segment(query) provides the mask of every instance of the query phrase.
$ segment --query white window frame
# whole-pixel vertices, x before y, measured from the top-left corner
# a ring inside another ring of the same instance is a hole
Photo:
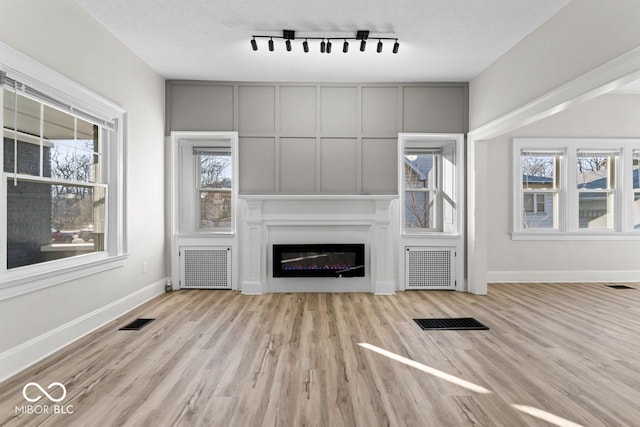
[[[514,211],[518,214],[513,216],[513,229],[526,233],[557,233],[565,228],[564,214],[566,206],[563,202],[566,197],[566,179],[564,179],[564,172],[566,169],[566,150],[552,147],[548,147],[543,144],[539,144],[532,141],[528,146],[519,148],[514,154],[514,173],[517,174],[514,178],[519,183],[514,188]],[[524,189],[522,183],[523,174],[521,157],[524,152],[560,156],[558,168],[554,165],[555,171],[554,179],[557,188],[549,189]],[[553,228],[524,228],[522,215],[524,211],[524,193],[550,195],[555,199],[553,211],[554,221],[557,226]]]
[[[398,182],[400,229],[404,236],[428,236],[455,237],[460,235],[463,222],[463,195],[464,161],[464,155],[463,150],[464,136],[460,134],[427,134],[399,133],[398,138]],[[404,168],[405,152],[414,150],[439,151],[438,162],[436,198],[437,208],[435,214],[437,227],[421,229],[406,227],[405,218],[406,191],[405,187]],[[450,157],[453,161],[445,165],[444,157]],[[446,204],[444,200],[445,196],[449,200]],[[455,208],[446,205],[453,204]]]
[[[403,220],[404,226],[407,232],[441,232],[443,227],[441,210],[442,202],[442,148],[427,148],[405,147],[403,158],[404,163],[406,155],[415,154],[425,154],[434,156],[433,167],[435,171],[433,178],[429,180],[430,187],[414,188],[410,188],[404,187],[403,196]],[[433,204],[433,212],[432,227],[412,228],[408,228],[406,224],[406,217],[405,213],[407,197],[407,193],[424,193],[429,194],[429,204]],[[403,165],[403,172],[406,165],[406,161]]]
[[[55,101],[57,108],[68,108],[70,112],[79,111],[111,125],[114,130],[105,132],[110,136],[103,140],[103,163],[104,183],[108,188],[108,205],[105,214],[105,251],[82,255],[7,270],[7,176],[12,174],[3,173],[0,188],[0,300],[9,298],[91,275],[103,271],[123,266],[128,255],[127,249],[126,198],[126,111],[119,106],[4,44],[0,43],[0,72],[36,93],[43,94]],[[3,150],[0,150],[0,164],[3,164]],[[0,105],[3,105],[3,94],[0,90]],[[2,115],[0,117],[0,128],[4,128]]]
[[[196,220],[195,227],[198,232],[207,233],[233,234],[235,229],[236,207],[236,202],[235,197],[237,184],[234,180],[234,174],[236,167],[234,160],[234,153],[232,153],[232,144],[231,140],[222,140],[215,143],[206,142],[205,150],[212,154],[228,154],[231,161],[232,182],[230,188],[207,188],[201,186],[200,165],[200,158],[203,154],[194,154],[194,160],[195,162],[194,169],[196,173],[196,197],[194,200],[194,207],[196,214]],[[231,224],[229,228],[205,228],[200,225],[202,220],[200,203],[199,198],[201,192],[228,192],[230,195],[230,200],[232,212],[231,217]]]
[[[238,158],[237,154],[238,136],[237,132],[176,132],[172,133],[173,159],[172,172],[175,176],[172,185],[172,202],[174,213],[174,223],[172,233],[180,237],[215,236],[232,236],[236,234],[237,217],[238,176]],[[200,217],[199,198],[200,182],[198,156],[194,154],[194,149],[198,147],[208,149],[223,149],[231,153],[232,171],[231,203],[232,215],[230,229],[200,228]]]
[[[617,172],[620,164],[620,153],[616,150],[602,150],[578,149],[576,155],[576,162],[574,166],[573,172],[576,176],[576,209],[578,210],[576,219],[579,223],[579,198],[581,194],[607,193],[607,205],[608,219],[610,226],[601,228],[587,229],[581,229],[591,231],[598,230],[621,231],[622,227],[621,206],[620,199],[624,197],[618,190],[620,182],[620,178]],[[590,157],[600,156],[613,157],[614,159],[613,166],[608,165],[607,184],[606,188],[598,189],[578,188],[577,170],[576,169],[578,160],[581,156]],[[578,223],[577,227],[580,228]]]
[[[633,157],[634,151],[640,150],[640,139],[624,138],[513,138],[512,146],[512,240],[622,240],[626,239],[635,240],[640,239],[640,230],[634,230],[633,225]],[[560,190],[558,194],[558,229],[525,229],[522,225],[523,194],[522,179],[521,152],[538,151],[563,152],[560,164]],[[613,192],[614,201],[613,212],[613,229],[595,229],[579,228],[579,195],[581,191],[577,187],[577,175],[576,168],[578,156],[580,152],[599,153],[616,153],[616,160],[613,178],[615,182],[611,190],[601,190]]]

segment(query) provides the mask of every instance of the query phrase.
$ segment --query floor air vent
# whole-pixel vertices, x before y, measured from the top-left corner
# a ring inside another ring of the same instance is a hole
[[[406,248],[405,261],[405,288],[409,290],[418,289],[455,289],[454,268],[454,264],[455,252],[453,248],[415,247]]]
[[[190,247],[190,248],[180,248],[181,274],[181,280],[180,287],[190,289],[231,289],[231,248],[225,247]]]
[[[623,285],[608,285],[606,286],[615,289],[636,289],[634,288],[629,286]]]
[[[488,330],[489,328],[475,319],[476,318],[428,318],[424,319],[413,319],[420,326],[422,330]]]
[[[139,330],[155,319],[145,318],[138,318],[132,322],[120,328],[119,330]]]

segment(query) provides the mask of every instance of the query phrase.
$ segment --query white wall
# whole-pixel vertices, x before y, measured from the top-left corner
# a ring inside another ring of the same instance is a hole
[[[512,189],[511,152],[511,139],[517,137],[640,137],[640,95],[604,95],[560,113],[497,138],[484,142],[489,165],[483,193],[487,199],[488,213],[486,223],[488,238],[487,246],[488,282],[549,281],[600,281],[634,280],[640,270],[638,255],[640,251],[640,240],[628,241],[511,241]]]
[[[482,295],[487,292],[489,243],[493,238],[487,227],[493,212],[488,203],[490,181],[487,176],[495,165],[485,160],[489,146],[483,139],[494,138],[503,133],[513,130],[597,95],[611,82],[620,83],[638,75],[637,51],[640,44],[640,28],[637,24],[637,18],[640,14],[640,2],[633,0],[572,0],[568,5],[514,47],[470,82],[468,151],[467,186],[467,248],[468,258],[467,273],[469,290]],[[593,274],[592,280],[599,280]]]
[[[470,82],[470,130],[474,129],[495,119],[629,51],[640,46],[640,26],[637,21],[640,14],[640,0],[572,0],[569,4],[538,29],[529,35]]]
[[[125,300],[130,304],[162,291],[166,271],[164,259],[164,81],[72,0],[41,1],[35,0],[0,0],[0,41],[123,107],[128,111],[128,175],[127,186],[129,253],[125,266],[90,277],[6,300],[0,302],[0,364],[10,356],[16,359],[20,356],[36,357],[38,351],[51,351],[51,346],[59,345],[61,339],[75,339],[74,334],[86,332],[82,328],[92,326],[117,312],[117,305]],[[149,272],[142,274],[142,261],[148,262]],[[0,381],[10,368],[5,365],[0,371]],[[76,320],[89,314],[83,323]]]

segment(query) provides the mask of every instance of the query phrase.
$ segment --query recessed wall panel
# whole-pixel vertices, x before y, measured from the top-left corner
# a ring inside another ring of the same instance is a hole
[[[359,124],[357,111],[358,101],[358,92],[356,87],[321,87],[321,128],[322,132],[337,135],[342,134],[351,134],[359,131]]]
[[[357,150],[357,139],[353,138],[325,138],[321,140],[321,191],[333,193],[357,193],[357,173],[358,169]]]
[[[291,133],[295,132],[308,133],[316,132],[316,86],[299,86],[293,87],[285,86],[280,88],[280,131]]]
[[[175,131],[228,131],[233,129],[233,113],[234,109],[233,98],[233,86],[173,84],[170,90],[170,130]]]
[[[387,139],[365,138],[362,142],[362,191],[369,194],[384,193],[397,194],[398,185],[397,164],[397,139]]]
[[[403,97],[403,122],[404,132],[451,133],[463,133],[467,131],[466,116],[467,103],[465,87],[437,87],[423,87],[409,86],[404,88]]]
[[[367,134],[379,134],[382,136],[391,136],[397,134],[398,130],[398,95],[399,91],[397,87],[363,87],[362,92],[362,131]]]
[[[238,108],[239,122],[238,124],[240,132],[275,132],[275,86],[239,86],[238,91]]]
[[[461,83],[352,83],[200,82],[180,80],[167,82],[167,131],[238,131],[240,139],[240,174],[239,191],[247,193],[309,193],[320,192],[386,194],[397,192],[396,140],[398,132],[433,133],[467,133],[468,85]]]
[[[275,193],[275,138],[241,137],[238,144],[239,158],[239,191],[246,194],[253,193]]]
[[[316,191],[316,138],[280,138],[280,191],[285,192],[290,192],[311,193]]]

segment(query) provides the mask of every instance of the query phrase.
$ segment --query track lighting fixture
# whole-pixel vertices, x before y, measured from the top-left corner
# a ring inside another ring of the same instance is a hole
[[[348,40],[360,40],[360,51],[365,53],[367,41],[369,38],[369,30],[358,30],[355,37],[320,37],[316,36],[310,37],[303,37],[302,48],[305,53],[309,53],[309,40],[320,40],[320,53],[331,53],[332,47],[332,40],[343,40],[343,52],[348,54],[349,44]],[[274,42],[273,38],[280,39],[284,39],[286,50],[289,51],[295,50],[293,46],[296,39],[295,31],[291,30],[283,30],[282,36],[276,35],[251,35],[250,45],[253,51],[258,51],[258,38],[268,38],[268,50],[272,52],[275,50]],[[378,41],[376,51],[381,54],[383,47],[383,40],[394,40],[392,51],[396,55],[399,50],[399,43],[397,37],[375,37]]]

